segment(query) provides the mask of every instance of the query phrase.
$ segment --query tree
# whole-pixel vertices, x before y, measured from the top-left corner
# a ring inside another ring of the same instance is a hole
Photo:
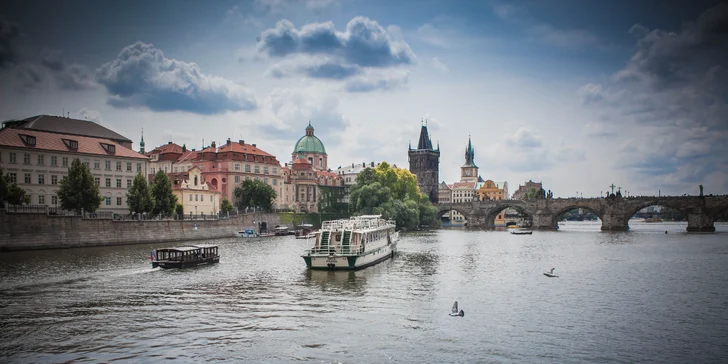
[[[234,196],[236,197],[238,206],[240,210],[250,207],[258,207],[267,210],[271,210],[273,201],[277,195],[275,191],[272,187],[260,180],[244,180],[234,191]]]
[[[222,201],[220,208],[223,213],[227,213],[233,210],[235,208],[234,207],[230,201],[226,198],[225,197]]]
[[[127,204],[130,211],[138,214],[152,211],[155,205],[155,202],[150,188],[146,178],[141,173],[134,177],[133,183],[126,195],[127,199]]]
[[[427,225],[434,226],[438,224],[436,208],[432,204],[427,196],[419,192],[415,175],[405,169],[393,168],[387,163],[383,162],[376,169],[368,168],[361,171],[357,177],[357,184],[352,187],[350,197],[350,211],[356,214],[380,214],[385,218],[395,220],[398,227],[414,228],[420,225]]]
[[[2,205],[6,202],[11,205],[19,205],[25,202],[27,197],[25,191],[19,187],[14,183],[10,183],[9,176],[3,174],[2,168],[0,168],[0,205]]]
[[[318,211],[321,213],[325,213],[344,214],[348,213],[349,207],[347,203],[343,202],[347,192],[345,187],[329,186],[319,186],[318,207]]]
[[[166,173],[160,169],[155,174],[152,184],[151,191],[154,201],[153,213],[158,214],[169,215],[173,213],[178,201],[176,196],[173,193],[171,183]]]
[[[184,210],[183,205],[178,203],[175,208],[175,214],[178,215],[184,215]]]
[[[97,210],[101,203],[102,199],[98,185],[94,182],[94,178],[86,165],[77,158],[75,158],[68,170],[68,174],[62,178],[57,194],[59,198],[61,207],[66,210],[81,212],[82,209],[88,212],[93,212]]]

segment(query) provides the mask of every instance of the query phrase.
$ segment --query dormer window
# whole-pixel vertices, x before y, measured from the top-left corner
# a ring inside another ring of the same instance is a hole
[[[66,139],[62,139],[64,143],[67,147],[68,148],[72,150],[77,150],[78,148],[78,142],[75,140]]]
[[[111,144],[109,144],[101,143],[101,145],[107,153],[111,154],[115,154],[115,145]]]
[[[35,146],[36,144],[36,138],[35,136],[25,135],[20,135],[20,137],[24,143],[25,144],[28,146]]]

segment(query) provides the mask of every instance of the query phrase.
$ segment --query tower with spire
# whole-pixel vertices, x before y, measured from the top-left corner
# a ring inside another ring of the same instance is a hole
[[[422,121],[420,135],[416,149],[412,149],[411,143],[408,150],[409,162],[409,171],[416,175],[418,185],[420,192],[426,194],[432,203],[438,203],[439,185],[439,160],[440,156],[439,143],[436,150],[433,146],[428,131],[426,121]]]
[[[474,149],[472,146],[470,135],[468,144],[465,150],[465,164],[461,168],[461,182],[478,182],[478,166],[474,162]]]
[[[145,143],[143,137],[143,129],[142,127],[141,134],[141,139],[139,145],[140,146],[139,153],[141,154],[145,154]]]

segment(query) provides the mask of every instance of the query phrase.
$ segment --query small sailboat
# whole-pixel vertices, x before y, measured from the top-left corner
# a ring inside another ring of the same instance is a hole
[[[553,273],[555,269],[556,268],[550,268],[552,269],[548,272],[544,272],[543,274],[548,277],[559,277]]]
[[[452,307],[452,312],[448,315],[455,317],[459,316],[460,317],[464,317],[464,312],[462,309],[458,311],[458,303],[459,302],[455,301]]]

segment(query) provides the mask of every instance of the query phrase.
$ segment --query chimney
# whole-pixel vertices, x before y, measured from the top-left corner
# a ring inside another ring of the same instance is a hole
[[[374,167],[375,166],[373,161],[372,163],[371,161],[371,167]]]
[[[256,144],[252,144],[253,147],[257,147],[257,145]]]
[[[216,148],[216,144],[215,141],[212,141],[211,146],[212,148]]]
[[[171,145],[173,143],[170,141],[169,140],[168,145]]]
[[[230,147],[231,143],[232,143],[230,138],[228,138],[226,143],[228,147],[229,145]]]
[[[194,153],[195,149],[194,147],[193,149],[190,150],[193,151]]]
[[[239,144],[242,145],[244,145],[244,140],[239,140]]]

